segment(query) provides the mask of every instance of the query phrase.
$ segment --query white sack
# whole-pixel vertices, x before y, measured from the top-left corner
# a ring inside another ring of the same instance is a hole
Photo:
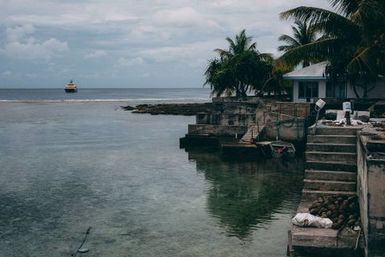
[[[329,218],[323,218],[307,213],[297,213],[295,217],[292,219],[292,223],[295,225],[303,227],[310,227],[327,228],[331,228],[333,223]]]

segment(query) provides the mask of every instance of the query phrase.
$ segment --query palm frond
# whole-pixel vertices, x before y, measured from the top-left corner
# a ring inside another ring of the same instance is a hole
[[[291,49],[280,57],[279,60],[290,65],[296,65],[302,62],[305,56],[309,60],[318,60],[327,59],[334,54],[336,49],[336,45],[340,45],[344,42],[337,38],[326,38],[321,40],[320,40],[304,45]]]
[[[350,40],[354,39],[355,40],[360,37],[360,27],[356,23],[344,16],[335,12],[320,8],[308,7],[298,7],[285,12],[281,13],[281,18],[286,19],[294,18],[300,21],[305,22],[307,21],[312,26],[314,30],[331,35],[335,36],[344,37]]]
[[[360,0],[329,0],[330,3],[332,7],[336,8],[337,11],[345,15],[346,16],[348,16],[355,12],[358,9]]]
[[[352,71],[360,72],[365,71],[365,70],[370,72],[371,73],[375,73],[375,68],[372,68],[370,62],[370,56],[372,49],[371,47],[363,47],[358,49],[355,55],[349,63],[348,62],[347,68]]]
[[[300,44],[297,40],[292,37],[288,35],[284,34],[285,35],[281,35],[278,39],[280,41],[282,41],[286,43],[291,46],[299,46]]]

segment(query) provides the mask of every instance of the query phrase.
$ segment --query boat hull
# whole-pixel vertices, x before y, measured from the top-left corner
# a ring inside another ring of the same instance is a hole
[[[292,158],[295,157],[296,150],[293,144],[281,141],[274,141],[269,145],[271,150],[271,154],[273,158],[277,158],[288,157]]]
[[[65,92],[68,93],[76,93],[77,91],[77,89],[65,89]]]

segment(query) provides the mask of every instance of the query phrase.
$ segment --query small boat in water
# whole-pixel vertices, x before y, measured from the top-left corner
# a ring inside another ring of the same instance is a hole
[[[290,158],[295,157],[296,150],[293,144],[288,142],[282,141],[261,141],[255,143],[257,147],[257,148],[261,149],[262,153],[265,157],[271,157],[275,158],[290,157]]]
[[[64,88],[65,92],[69,93],[73,93],[77,92],[77,85],[71,80],[70,82],[66,84]]]
[[[282,141],[274,141],[269,144],[271,150],[271,154],[273,158],[290,157],[294,157],[296,152],[296,150],[293,144],[291,143],[286,142]]]

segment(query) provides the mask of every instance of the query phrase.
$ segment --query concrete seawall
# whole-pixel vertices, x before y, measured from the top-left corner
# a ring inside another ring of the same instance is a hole
[[[182,139],[183,145],[194,144],[195,138],[201,142],[205,136],[211,141],[213,137],[231,137],[235,139],[240,139],[244,135],[252,128],[259,133],[251,133],[255,136],[258,134],[258,140],[276,140],[276,139],[288,141],[295,143],[301,143],[305,141],[307,121],[311,111],[311,104],[270,101],[266,102],[257,97],[248,97],[244,99],[234,98],[212,98],[212,110],[208,112],[201,112],[196,115],[196,124],[189,125],[187,137]]]
[[[377,153],[385,153],[385,141],[373,140],[373,135],[362,132],[358,134],[359,142],[357,147],[358,159],[357,157],[358,175],[358,185],[357,189],[360,203],[360,212],[365,238],[365,254],[367,257],[376,256],[384,256],[385,252],[385,156]]]

